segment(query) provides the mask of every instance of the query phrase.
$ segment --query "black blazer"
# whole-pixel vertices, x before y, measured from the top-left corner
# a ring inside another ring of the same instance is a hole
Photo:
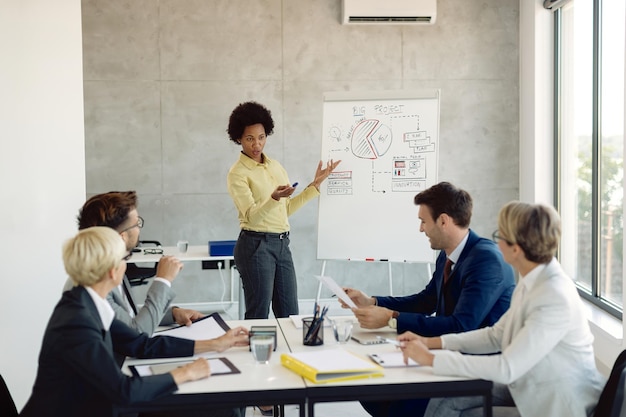
[[[409,331],[425,336],[438,336],[449,333],[458,333],[493,325],[508,310],[515,285],[514,273],[512,267],[504,261],[503,257],[496,244],[490,240],[482,238],[470,230],[466,244],[451,274],[447,285],[443,286],[443,272],[447,257],[444,251],[440,252],[436,262],[436,267],[431,280],[423,291],[417,294],[401,297],[377,297],[377,305],[401,312],[397,321],[397,333]]]
[[[94,303],[86,289],[82,285],[65,292],[54,310],[44,334],[36,378],[32,393],[20,415],[26,417],[73,417],[110,417],[113,413],[113,404],[126,404],[153,399],[173,392],[178,388],[170,374],[142,377],[130,377],[122,373],[114,357],[114,352],[128,356],[146,358],[192,356],[194,341],[167,337],[150,338],[145,334],[138,333],[118,320],[114,320],[109,331],[105,331]]]

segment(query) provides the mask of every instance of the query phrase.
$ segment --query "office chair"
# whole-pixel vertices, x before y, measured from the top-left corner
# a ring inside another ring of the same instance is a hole
[[[149,267],[142,267],[138,266],[134,263],[128,263],[127,266],[126,275],[130,282],[131,286],[135,286],[147,284],[147,279],[155,276],[158,262]],[[161,242],[154,240],[143,240],[139,242],[137,249],[140,251],[147,245],[152,245],[156,247],[161,247]]]
[[[620,353],[615,362],[608,380],[600,396],[594,415],[596,417],[626,417],[626,407],[624,403],[626,376],[626,349]]]
[[[2,376],[0,374],[0,416],[7,417],[17,417],[18,413],[14,402],[6,384]]]

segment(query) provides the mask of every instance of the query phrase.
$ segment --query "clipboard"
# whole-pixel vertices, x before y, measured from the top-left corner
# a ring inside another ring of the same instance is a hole
[[[376,363],[384,368],[407,367],[413,367],[420,366],[418,363],[409,358],[408,364],[405,364],[403,360],[403,355],[401,351],[389,351],[391,352],[386,352],[370,354],[367,356]]]
[[[230,328],[219,314],[220,313],[213,313],[209,315],[193,321],[191,326],[180,325],[167,329],[155,331],[153,336],[171,336],[193,340],[203,340],[216,338],[226,333]]]
[[[143,365],[130,365],[129,368],[133,376],[140,377],[163,374],[192,362],[192,360],[185,360],[181,361],[163,362]],[[224,357],[207,359],[211,370],[211,376],[234,374],[240,373],[240,370],[228,359]]]

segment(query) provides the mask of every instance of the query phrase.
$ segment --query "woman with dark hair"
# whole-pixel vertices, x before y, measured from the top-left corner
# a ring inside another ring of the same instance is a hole
[[[278,318],[298,314],[298,304],[296,276],[289,245],[290,226],[287,218],[309,201],[319,195],[319,186],[341,161],[327,163],[325,167],[319,162],[313,181],[297,195],[292,197],[297,185],[290,182],[287,173],[278,161],[271,159],[263,152],[267,137],[273,133],[274,123],[270,111],[256,101],[239,104],[232,112],[227,130],[230,140],[242,147],[239,159],[230,169],[227,179],[228,190],[237,208],[241,231],[234,250],[235,263],[242,279],[246,308],[245,319],[268,318],[270,301],[274,315]]]
[[[507,204],[499,212],[498,229],[493,235],[505,260],[519,272],[520,280],[513,294],[509,310],[492,326],[469,332],[426,338],[408,332],[399,336],[405,359],[411,358],[421,364],[433,367],[433,373],[441,375],[457,375],[494,381],[493,405],[511,407],[522,417],[541,416],[560,416],[585,417],[592,414],[604,384],[604,379],[596,369],[591,334],[583,307],[575,286],[554,257],[561,237],[560,215],[550,206],[513,201]],[[482,401],[480,397],[461,397],[457,398],[431,399],[426,412],[427,417],[460,416],[464,410],[479,407]],[[432,352],[429,349],[446,349]]]

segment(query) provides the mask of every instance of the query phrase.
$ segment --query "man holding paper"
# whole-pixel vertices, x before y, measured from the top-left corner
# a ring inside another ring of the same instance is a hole
[[[504,260],[495,243],[479,236],[469,228],[472,211],[472,198],[468,193],[447,182],[441,182],[416,195],[414,201],[419,207],[420,230],[429,238],[432,249],[440,250],[432,278],[424,290],[416,294],[400,297],[371,297],[359,290],[351,288],[343,289],[358,308],[351,308],[362,327],[373,329],[389,326],[401,333],[408,331],[424,336],[438,336],[449,333],[458,333],[493,325],[508,309],[515,284],[512,268]],[[396,402],[384,407],[369,408],[372,403],[363,404],[370,414],[377,416],[402,415],[402,409],[395,407],[404,402]],[[411,415],[421,415],[417,408],[425,409],[425,403],[419,407],[414,404],[411,408]],[[344,308],[348,308],[345,302],[340,302]],[[420,402],[414,399],[411,403]]]

